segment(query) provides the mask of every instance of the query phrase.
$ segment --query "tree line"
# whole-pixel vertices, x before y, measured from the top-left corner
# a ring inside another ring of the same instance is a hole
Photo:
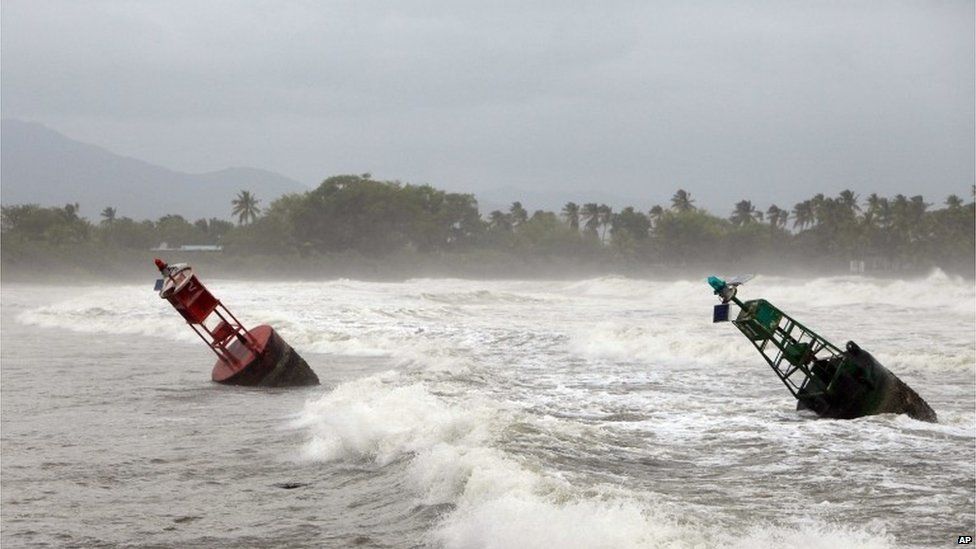
[[[92,243],[116,248],[146,249],[161,244],[222,244],[226,253],[312,256],[351,251],[380,256],[393,252],[446,253],[488,250],[518,255],[549,255],[635,263],[686,264],[707,260],[742,261],[760,257],[791,261],[839,265],[851,259],[868,259],[887,269],[918,268],[935,265],[963,265],[968,272],[973,266],[976,205],[952,194],[938,208],[920,195],[886,197],[872,194],[863,199],[848,189],[833,197],[819,194],[785,209],[774,204],[762,209],[749,200],[738,201],[723,217],[698,208],[691,193],[679,188],[668,203],[643,210],[630,206],[616,211],[606,204],[569,202],[558,212],[539,210],[530,213],[519,201],[481,217],[474,195],[446,192],[430,186],[375,180],[369,174],[332,176],[312,191],[282,196],[263,209],[254,193],[242,190],[229,206],[236,224],[215,217],[191,222],[178,215],[168,215],[154,221],[119,217],[113,207],[105,207],[97,223],[78,216],[78,204],[44,208],[34,204],[3,206],[0,222],[4,248],[42,243],[55,247]]]

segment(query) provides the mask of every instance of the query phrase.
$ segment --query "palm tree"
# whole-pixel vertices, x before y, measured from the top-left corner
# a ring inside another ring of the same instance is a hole
[[[248,191],[242,190],[232,202],[233,207],[232,214],[237,216],[239,225],[243,225],[249,223],[253,223],[257,218],[261,210],[257,205],[260,201]]]
[[[612,220],[613,216],[612,208],[605,204],[601,204],[598,208],[598,217],[599,223],[602,227],[601,238],[601,242],[605,240],[606,231]]]
[[[858,195],[856,195],[850,190],[843,190],[839,195],[839,202],[844,206],[852,211],[860,211],[860,207],[858,205]]]
[[[510,209],[510,215],[513,226],[517,226],[525,223],[528,219],[528,213],[519,201],[512,202]]]
[[[773,203],[767,210],[765,215],[766,219],[772,228],[778,227],[779,221],[779,213],[780,209]]]
[[[571,229],[578,231],[580,218],[580,209],[579,205],[573,202],[569,202],[563,207],[562,214],[566,219]]]
[[[867,204],[868,208],[865,212],[865,221],[868,225],[872,225],[878,218],[881,211],[882,198],[876,193],[871,193],[867,199]]]
[[[793,211],[794,221],[793,227],[802,230],[813,223],[814,218],[813,203],[809,200],[808,200],[797,203],[794,207]]]
[[[945,203],[950,210],[955,210],[960,208],[963,204],[963,200],[958,196],[954,194],[950,194],[946,199]]]
[[[63,210],[64,216],[68,221],[74,221],[78,219],[78,212],[81,208],[78,202],[66,204]]]
[[[909,214],[909,206],[908,199],[902,194],[897,194],[891,203],[891,219],[894,226],[900,230],[904,229],[907,230]]]
[[[115,221],[117,213],[115,208],[111,207],[106,207],[101,213],[101,217],[104,218],[102,223],[108,225],[112,225]]]
[[[647,212],[648,219],[650,219],[652,228],[656,228],[661,221],[661,218],[664,217],[664,208],[657,204],[650,207],[652,208]]]
[[[507,231],[511,229],[511,225],[510,216],[498,210],[490,212],[489,225],[489,229]]]
[[[746,200],[742,200],[735,205],[735,209],[730,219],[734,224],[739,226],[751,224],[753,222],[762,220],[763,213],[757,210],[752,204],[751,201]]]
[[[890,226],[892,219],[892,208],[888,198],[880,198],[877,202],[877,211],[876,213],[879,226],[884,227]]]
[[[909,199],[899,193],[895,198],[892,204],[892,226],[900,241],[903,253],[911,255],[916,253],[920,244],[920,238],[924,232],[923,220],[928,206],[921,195],[914,196]]]
[[[926,210],[930,204],[924,202],[923,196],[919,195],[911,197],[909,204],[909,210],[913,224],[917,227],[920,224]]]
[[[822,218],[825,216],[824,208],[827,201],[823,193],[818,193],[809,200],[811,207],[812,216],[810,225],[816,225],[820,223]]]
[[[596,233],[600,223],[600,215],[599,206],[595,203],[585,203],[582,209],[582,219],[585,219],[584,226],[585,230],[594,234]]]
[[[664,213],[663,208],[659,205],[654,205],[649,211],[649,217],[655,227],[662,217]]]
[[[789,213],[774,204],[767,209],[767,218],[770,224],[773,228],[784,227],[788,220]]]
[[[779,227],[785,229],[789,219],[790,214],[788,210],[784,209],[780,209],[779,214],[779,224],[778,222]]]
[[[690,193],[680,188],[673,196],[671,200],[673,209],[679,212],[687,212],[696,209],[693,205],[694,201],[691,197]]]

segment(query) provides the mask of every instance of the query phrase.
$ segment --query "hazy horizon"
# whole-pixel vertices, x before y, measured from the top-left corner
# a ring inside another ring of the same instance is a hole
[[[214,4],[166,3],[124,4],[8,1],[2,5],[2,116],[39,122],[75,139],[176,170],[197,173],[243,165],[277,172],[312,186],[333,173],[361,173],[489,196],[504,188],[529,194],[606,193],[639,207],[666,203],[676,188],[688,188],[701,206],[723,216],[739,198],[786,207],[819,191],[830,195],[848,187],[860,194],[922,194],[937,204],[948,194],[967,195],[974,178],[974,11],[972,2],[929,4],[878,2],[775,3],[633,4],[569,7],[558,4],[492,7],[416,2],[393,9],[365,3]]]

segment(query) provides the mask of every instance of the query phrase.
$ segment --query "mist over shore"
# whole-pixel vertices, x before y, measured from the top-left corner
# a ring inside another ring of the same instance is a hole
[[[107,205],[96,223],[80,215],[78,203],[58,208],[27,204],[2,206],[2,270],[5,280],[94,279],[146,276],[155,254],[169,261],[190,261],[221,276],[252,278],[356,278],[394,280],[421,277],[502,278],[583,278],[602,275],[663,276],[738,271],[804,276],[853,272],[893,276],[920,275],[936,268],[973,278],[975,257],[976,204],[951,194],[939,209],[921,195],[885,197],[873,194],[863,199],[848,189],[833,197],[817,194],[786,209],[773,204],[761,209],[746,198],[733,205],[727,218],[699,208],[691,192],[678,188],[668,204],[642,208],[627,206],[618,211],[605,204],[567,202],[559,212],[540,210],[531,213],[518,201],[484,215],[473,195],[446,192],[433,187],[375,180],[368,174],[330,177],[312,191],[285,195],[264,206],[252,192],[243,189],[229,205],[237,224],[214,217],[190,221],[175,213],[156,220],[133,220]]]

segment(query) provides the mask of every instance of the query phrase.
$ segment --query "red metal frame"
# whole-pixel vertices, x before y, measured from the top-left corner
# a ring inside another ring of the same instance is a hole
[[[240,359],[230,352],[228,347],[235,338],[256,356],[262,355],[264,350],[259,347],[257,340],[223,304],[211,294],[207,289],[190,270],[189,280],[181,287],[171,273],[164,274],[178,290],[174,290],[166,299],[179,311],[194,331],[222,361],[231,364],[240,364]],[[205,323],[215,313],[220,320],[212,331]]]
[[[188,323],[195,332],[217,355],[220,359],[233,364],[239,363],[239,359],[228,351],[227,347],[235,337],[239,341],[256,355],[262,354],[256,344],[256,340],[250,332],[245,328],[241,324],[227,308],[218,300],[213,313],[217,315],[221,322],[212,331],[202,322],[198,324],[188,321]],[[203,333],[207,334],[211,339],[204,337]],[[228,316],[232,321],[228,321]]]

